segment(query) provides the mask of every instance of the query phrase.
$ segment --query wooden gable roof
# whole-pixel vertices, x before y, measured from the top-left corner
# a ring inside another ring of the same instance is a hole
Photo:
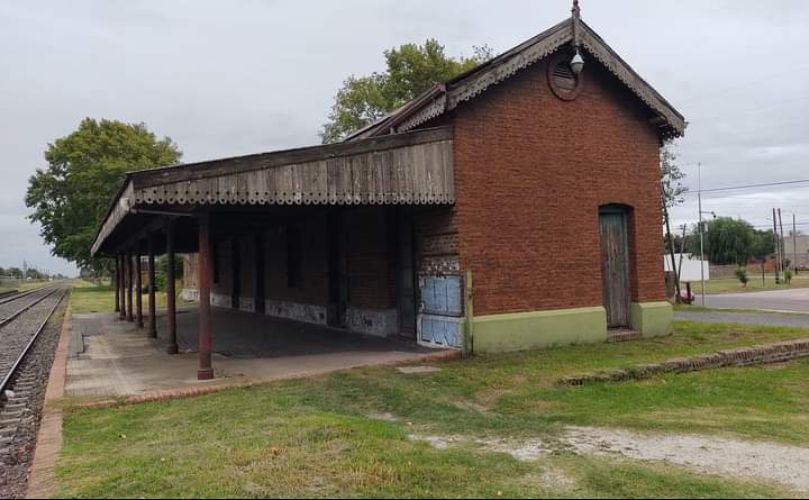
[[[345,141],[350,141],[410,130],[455,108],[462,103],[470,100],[488,89],[573,42],[574,31],[572,18],[560,23],[490,60],[447,82],[436,85],[418,97],[374,123],[353,133]],[[682,115],[660,94],[631,68],[592,28],[581,21],[579,35],[580,45],[587,59],[598,61],[658,116],[653,123],[658,127],[661,138],[666,138],[682,136],[687,125]]]

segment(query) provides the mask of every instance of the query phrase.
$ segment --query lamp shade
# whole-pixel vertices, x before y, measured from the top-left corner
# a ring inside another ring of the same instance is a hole
[[[577,50],[570,63],[571,69],[577,75],[581,73],[584,65],[584,61],[581,55],[578,50]]]

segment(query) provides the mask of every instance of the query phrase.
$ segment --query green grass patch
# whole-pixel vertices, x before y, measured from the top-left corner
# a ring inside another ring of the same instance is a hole
[[[803,272],[793,276],[790,284],[784,283],[782,278],[781,283],[776,284],[773,273],[768,273],[763,280],[760,274],[752,273],[748,273],[749,281],[746,286],[742,285],[740,281],[735,277],[712,279],[705,282],[705,290],[706,294],[738,293],[786,289],[795,288],[805,288],[809,287],[809,273]],[[692,285],[692,292],[698,295],[701,291],[701,284],[695,281]]]
[[[115,306],[115,290],[109,283],[97,284],[85,281],[75,281],[71,295],[71,308],[74,313],[85,313],[108,312],[113,311]],[[156,308],[161,309],[166,309],[167,296],[165,292],[158,291],[156,294]],[[144,293],[142,299],[145,314],[148,301],[148,294]],[[178,283],[176,290],[178,305],[184,302],[179,299],[181,287]]]
[[[520,462],[506,455],[463,446],[440,450],[407,438],[411,434],[457,435],[511,439],[544,438],[552,441],[566,425],[616,426],[632,429],[714,434],[809,445],[809,360],[771,366],[717,370],[661,377],[636,383],[603,384],[581,387],[557,387],[554,382],[564,376],[737,347],[809,336],[808,330],[677,322],[673,336],[629,343],[574,346],[443,363],[441,372],[425,375],[404,375],[389,367],[364,368],[311,379],[280,382],[191,399],[99,410],[68,410],[65,426],[65,443],[58,469],[60,495],[70,497],[388,497],[694,497],[770,497],[788,494],[770,486],[696,474],[671,466],[556,453],[534,462]]]

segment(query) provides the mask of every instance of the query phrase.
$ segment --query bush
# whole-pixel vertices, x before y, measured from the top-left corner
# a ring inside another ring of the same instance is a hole
[[[168,264],[168,260],[166,256],[162,256],[157,259],[155,269],[156,267],[156,274],[155,278],[156,284],[156,290],[161,291],[166,291],[166,283]],[[183,261],[182,256],[178,255],[175,258],[175,278],[179,280],[183,278]]]
[[[738,267],[735,272],[737,278],[741,283],[745,288],[749,280],[747,274],[747,269],[743,267]]]

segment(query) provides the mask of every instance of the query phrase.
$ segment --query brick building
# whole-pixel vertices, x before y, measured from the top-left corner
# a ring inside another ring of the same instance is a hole
[[[200,377],[210,376],[210,304],[379,336],[399,336],[426,344],[462,348],[469,352],[509,351],[562,343],[606,341],[613,331],[633,330],[643,335],[668,334],[672,314],[664,292],[659,183],[659,147],[666,140],[683,134],[685,119],[580,19],[576,7],[572,17],[453,80],[436,85],[416,99],[340,143],[130,173],[99,232],[93,252],[118,257],[122,279],[120,294],[123,310],[132,285],[126,285],[128,255],[165,250],[195,254],[188,259],[186,293],[200,298]]]

